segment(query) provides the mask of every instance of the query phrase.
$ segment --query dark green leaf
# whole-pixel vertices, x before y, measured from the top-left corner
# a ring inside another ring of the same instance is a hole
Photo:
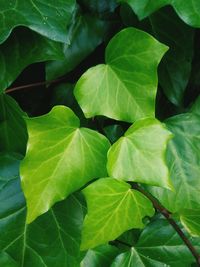
[[[145,228],[140,236],[138,243],[129,251],[119,255],[114,261],[111,267],[148,267],[164,267],[162,266],[171,267],[179,267],[177,266],[190,267],[191,263],[195,261],[191,253],[182,241],[178,235],[167,221],[163,219],[158,219],[151,223]]]
[[[149,18],[152,28],[152,30],[155,36],[159,41],[164,43],[169,46],[169,50],[164,57],[159,67],[159,81],[166,95],[170,101],[174,104],[179,106],[183,106],[183,96],[190,77],[191,71],[192,62],[193,54],[193,45],[194,29],[188,26],[178,18],[176,14],[170,9],[165,8],[157,12],[151,16]]]
[[[171,118],[166,121],[168,127],[174,135],[174,138],[169,142],[169,146],[167,152],[167,159],[170,172],[171,179],[175,189],[174,192],[164,189],[154,187],[150,189],[153,194],[157,197],[162,204],[172,212],[176,212],[182,209],[199,209],[200,207],[199,197],[200,191],[200,170],[199,166],[200,158],[200,117],[194,114],[188,114],[183,114]]]
[[[117,255],[118,254],[118,250],[116,247],[109,245],[105,244],[107,245],[102,245],[94,249],[88,250],[88,253],[87,251],[86,255],[81,263],[81,267],[110,267],[111,264],[113,260]]]
[[[62,44],[54,42],[33,32],[29,30],[21,28],[14,32],[11,36],[5,43],[0,46],[0,70],[1,74],[0,81],[0,92],[7,88],[16,78],[24,68],[30,64],[43,61],[57,59],[63,59]]]
[[[27,218],[28,224],[40,215],[49,210],[52,205],[56,202],[64,199],[70,194],[80,188],[92,179],[106,175],[106,155],[110,145],[108,140],[102,135],[92,130],[84,128],[79,128],[79,120],[69,108],[62,106],[55,106],[49,114],[34,118],[26,118],[29,138],[26,156],[22,162],[20,171],[23,189],[27,202],[28,211]]]
[[[13,98],[7,95],[1,93],[0,98],[0,151],[13,152],[24,154],[26,149],[27,135],[26,126],[24,120],[21,116],[26,116],[25,115]]]
[[[25,201],[21,190],[18,169],[19,171],[19,160],[11,156],[1,154],[0,159],[0,237],[0,251],[5,254],[0,254],[0,262],[7,258],[7,263],[12,263],[11,258],[19,264],[20,267],[30,266],[31,267],[70,267],[80,267],[79,263],[81,259],[79,247],[80,241],[80,233],[84,214],[84,210],[81,201],[82,201],[79,195],[72,195],[66,200],[53,207],[48,213],[41,217],[33,223],[29,225],[25,225],[26,214]],[[18,265],[1,265],[7,267],[17,267]]]
[[[69,44],[65,44],[63,50],[65,57],[63,60],[57,61],[48,62],[46,66],[46,74],[47,80],[54,79],[67,73],[72,70],[102,42],[104,36],[108,26],[105,22],[100,20],[95,17],[87,15],[83,15],[78,17],[75,21],[75,23],[71,25],[70,31],[70,35],[71,43]]]
[[[148,16],[160,8],[166,5],[172,5],[175,10],[181,19],[186,23],[194,27],[200,27],[200,13],[198,12],[200,9],[200,4],[199,0],[193,0],[189,1],[181,0],[155,0],[157,1],[151,0],[142,0],[144,1],[138,0],[118,0],[118,2],[125,2],[129,4],[133,9],[140,19],[142,19]]]
[[[89,69],[81,77],[75,87],[75,96],[84,113],[87,118],[97,115],[104,115],[113,119],[131,122],[143,117],[154,116],[155,104],[155,99],[157,87],[157,66],[163,55],[167,51],[167,47],[160,43],[147,33],[133,28],[127,28],[115,35],[109,43],[106,49],[106,64],[102,64]]]
[[[70,21],[75,10],[76,4],[74,0],[70,0],[66,1],[62,0],[57,0],[56,2],[53,0],[48,0],[48,2],[44,0],[22,0],[18,1],[12,0],[7,1],[1,0],[0,6],[1,4],[0,29],[0,43],[4,42],[8,37],[13,29],[18,26],[25,26],[53,40],[64,42],[69,42],[67,35],[66,28]]]

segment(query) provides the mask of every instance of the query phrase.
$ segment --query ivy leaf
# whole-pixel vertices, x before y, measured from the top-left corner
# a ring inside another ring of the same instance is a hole
[[[180,212],[180,219],[182,224],[187,231],[193,236],[200,236],[200,209],[186,209]]]
[[[113,12],[117,5],[116,0],[108,0],[110,1],[104,0],[99,1],[97,0],[80,0],[79,2],[87,8],[90,12],[100,14],[111,12]]]
[[[160,43],[147,33],[133,28],[128,28],[121,31],[114,36],[109,43],[106,49],[106,54],[105,58],[106,64],[101,64],[91,68],[84,73],[76,84],[75,91],[75,96],[84,113],[87,118],[97,115],[104,115],[113,119],[131,122],[143,117],[154,116],[155,102],[157,83],[157,66],[163,55],[167,50],[166,46]],[[125,98],[126,103],[123,102]]]
[[[10,152],[14,152],[22,154],[25,154],[27,138],[27,134],[26,127],[24,120],[21,116],[25,115],[13,98],[9,96],[4,94],[0,94],[0,151]]]
[[[142,219],[146,216],[153,216],[154,212],[154,209],[151,202],[143,195],[138,191],[130,189],[130,185],[122,181],[111,178],[105,178],[96,181],[84,189],[83,192],[87,202],[88,209],[88,213],[85,218],[83,227],[81,249],[84,250],[88,249],[115,239],[124,232],[132,228],[143,228],[144,226]]]
[[[200,117],[194,114],[188,114],[182,114],[171,118],[166,121],[166,125],[174,135],[174,137],[169,143],[167,151],[167,160],[170,172],[170,176],[174,187],[175,188],[174,192],[167,190],[159,188],[153,187],[148,188],[154,196],[169,210],[173,212],[177,212],[183,209],[199,209],[200,207],[199,203],[200,185],[200,167],[199,169],[200,156],[199,152],[200,148]]]
[[[104,245],[102,245],[94,249],[88,250],[84,258],[81,263],[81,267],[110,267],[111,264],[113,260],[117,255],[118,254],[118,250],[116,247],[106,244]]]
[[[200,116],[200,96],[198,96],[195,101],[191,108],[191,112]]]
[[[150,22],[154,35],[159,41],[164,43],[170,47],[169,51],[165,55],[159,66],[158,72],[159,76],[159,82],[163,89],[165,94],[172,103],[178,106],[183,106],[183,100],[184,92],[188,83],[190,77],[192,64],[193,55],[194,37],[194,30],[183,22],[182,22],[171,8],[165,8],[155,13],[149,17]]]
[[[46,67],[46,74],[47,80],[51,80],[61,76],[67,73],[72,70],[101,43],[104,35],[108,27],[105,22],[95,17],[87,15],[81,15],[76,19],[74,24],[71,25],[70,30],[70,34],[71,44],[64,44],[63,50],[65,57],[63,60],[47,62]]]
[[[8,254],[4,252],[0,252],[0,264],[1,266],[10,267],[19,267],[19,266]]]
[[[7,39],[10,34],[12,30],[18,26],[25,26],[38,33],[53,40],[61,42],[69,42],[66,31],[67,26],[71,20],[76,7],[76,3],[74,0],[62,1],[64,0],[59,0],[55,2],[54,0],[49,0],[48,3],[44,0],[40,0],[16,1],[12,0],[8,2],[1,3],[1,15],[0,26],[1,30],[0,37],[0,43],[2,43]]]
[[[108,172],[111,177],[128,181],[140,182],[172,189],[172,185],[169,177],[169,173],[168,168],[166,163],[165,154],[167,144],[172,135],[164,126],[164,125],[155,119],[147,118],[135,122],[127,131],[124,136],[119,139],[110,149],[108,153],[108,162],[107,166]]]
[[[62,44],[54,42],[35,33],[29,30],[20,28],[20,30],[13,32],[9,39],[5,43],[0,46],[0,69],[2,74],[0,78],[0,93],[5,89],[12,83],[25,67],[32,63],[56,59],[63,59]]]
[[[116,257],[111,267],[141,267],[145,266],[150,267],[164,267],[162,266],[170,267],[174,267],[181,266],[186,267],[191,266],[191,263],[195,261],[195,260],[190,252],[178,235],[165,219],[157,219],[149,224],[145,228],[142,232],[138,241],[135,247],[131,248],[131,250],[127,252],[123,253]]]
[[[82,204],[82,199],[80,194],[71,195],[68,199],[55,205],[49,212],[39,218],[33,223],[29,225],[25,224],[26,214],[25,201],[20,187],[19,168],[19,159],[11,155],[1,155],[0,156],[0,242],[0,250],[3,255],[7,265],[1,265],[6,267],[25,266],[42,266],[52,267],[50,266],[60,267],[60,263],[62,262],[62,267],[78,267],[82,257],[79,251],[80,238],[81,230],[85,209]],[[15,265],[9,265],[12,261],[18,263]],[[0,253],[0,262],[3,260]]]
[[[194,27],[200,27],[200,13],[199,15],[200,4],[199,0],[186,1],[184,0],[159,0],[155,1],[151,0],[142,0],[144,1],[136,0],[118,0],[118,2],[125,2],[129,4],[137,15],[138,15],[139,19],[142,19],[148,16],[160,8],[166,5],[171,5],[175,10],[179,17],[187,24]]]
[[[47,114],[36,118],[26,119],[29,138],[27,152],[25,157],[21,165],[21,177],[23,190],[26,198],[28,208],[27,221],[29,223],[45,212],[56,202],[66,198],[70,194],[80,188],[92,179],[106,175],[106,155],[110,145],[108,140],[102,135],[92,130],[84,128],[79,128],[79,120],[69,108],[62,106],[56,106]]]

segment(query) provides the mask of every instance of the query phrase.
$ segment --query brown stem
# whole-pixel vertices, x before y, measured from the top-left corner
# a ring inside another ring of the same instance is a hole
[[[25,85],[21,86],[14,87],[6,90],[5,92],[8,93],[15,91],[16,91],[28,88],[37,87],[48,84],[50,85],[51,84],[63,81],[65,79],[64,77],[59,79],[54,80],[39,82]]]
[[[186,236],[179,226],[175,221],[175,220],[171,218],[171,212],[169,211],[165,208],[158,202],[156,198],[155,198],[148,192],[138,185],[134,183],[135,184],[131,184],[133,188],[137,190],[147,197],[152,203],[155,208],[163,215],[174,229],[178,234],[182,240],[188,248],[192,254],[195,258],[198,266],[200,266],[200,255],[195,248],[188,238]]]

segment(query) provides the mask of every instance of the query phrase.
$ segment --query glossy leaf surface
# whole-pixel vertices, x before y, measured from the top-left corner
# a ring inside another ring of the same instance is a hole
[[[29,223],[41,214],[49,210],[52,205],[56,202],[64,199],[70,194],[80,188],[92,179],[106,175],[106,155],[110,145],[108,140],[103,136],[96,132],[85,128],[79,128],[79,120],[69,108],[62,106],[55,106],[51,112],[38,118],[26,119],[29,137],[27,153],[21,165],[21,172],[22,186],[26,197],[28,210],[27,221]],[[30,186],[34,183],[34,187]]]
[[[0,43],[4,42],[8,37],[13,29],[18,26],[25,26],[53,40],[64,42],[69,42],[66,31],[67,26],[71,20],[74,11],[76,6],[74,0],[70,0],[66,1],[62,0],[54,1],[55,0],[50,0],[47,2],[44,0],[22,0],[18,1],[10,0],[8,1],[1,1],[1,5],[0,28],[1,28],[0,35]]]
[[[130,251],[123,253],[116,257],[111,267],[133,267],[137,266],[142,267],[164,267],[162,266],[171,267],[183,266],[186,267],[191,266],[191,264],[194,260],[188,249],[185,246],[180,238],[166,220],[162,219],[158,219],[151,223],[143,230],[137,243]]]
[[[169,146],[167,152],[167,159],[170,172],[171,179],[175,190],[174,192],[167,190],[159,188],[150,188],[151,192],[157,197],[162,204],[172,212],[176,212],[182,209],[195,209],[199,208],[200,180],[199,178],[200,174],[200,166],[199,168],[200,156],[199,152],[200,146],[200,120],[199,116],[192,114],[183,114],[171,118],[166,121],[168,127],[174,135],[174,138],[169,142]]]
[[[111,177],[128,181],[140,182],[144,183],[168,188],[172,188],[170,180],[168,168],[166,164],[165,153],[167,144],[172,135],[166,128],[165,126],[155,119],[144,119],[136,122],[128,129],[124,136],[119,139],[111,148],[108,153],[108,162],[107,166],[108,172]]]
[[[26,214],[25,201],[20,187],[19,170],[19,160],[10,155],[4,155],[0,154],[0,161],[1,166],[0,173],[0,249],[2,254],[0,254],[0,263],[7,267],[21,267],[25,266],[36,267],[53,267],[51,266],[59,267],[62,261],[62,267],[78,267],[81,257],[79,250],[80,236],[84,212],[84,208],[79,195],[72,195],[66,200],[53,207],[48,213],[41,217],[33,223],[29,225],[25,224]],[[9,170],[8,172],[7,166],[9,166]]]
[[[155,0],[157,1],[151,0],[146,0],[142,1],[138,0],[119,0],[119,2],[125,2],[129,4],[133,9],[140,19],[142,19],[148,16],[160,8],[166,5],[171,5],[175,10],[181,19],[186,23],[194,27],[200,27],[200,13],[199,15],[200,4],[199,0],[186,1],[184,0]]]
[[[70,34],[71,44],[65,44],[63,50],[64,56],[64,60],[55,61],[51,61],[47,63],[46,68],[46,74],[47,80],[55,79],[56,78],[67,73],[72,70],[87,56],[102,42],[105,33],[108,27],[105,22],[101,20],[96,17],[85,15],[80,15],[75,21],[72,25],[70,29]]]
[[[0,78],[0,93],[10,85],[27,65],[37,62],[40,62],[48,60],[59,59],[63,59],[62,44],[54,42],[48,39],[26,29],[21,29],[12,33],[12,34],[6,42],[0,46],[0,70],[2,74]]]
[[[155,99],[157,87],[157,66],[165,52],[167,51],[167,47],[160,43],[147,33],[133,28],[127,28],[115,35],[111,40],[106,48],[105,57],[106,64],[101,64],[91,68],[82,75],[75,87],[75,96],[85,115],[88,118],[98,115],[103,115],[113,119],[131,122],[143,117],[154,116],[155,104]]]
[[[87,202],[88,212],[84,220],[82,236],[82,242],[81,246],[82,250],[88,249],[115,239],[124,232],[132,228],[143,228],[144,226],[142,219],[146,216],[153,216],[154,210],[150,201],[143,195],[139,192],[131,189],[130,185],[126,184],[125,182],[116,180],[112,178],[103,178],[93,183],[83,190],[83,192]]]
[[[9,152],[14,152],[22,154],[24,154],[26,149],[27,136],[26,127],[23,117],[25,114],[20,108],[18,104],[16,103],[14,99],[7,95],[1,93],[0,98],[0,151]]]
[[[193,236],[200,236],[200,209],[195,209],[191,210],[187,209],[180,212],[180,218],[181,222],[187,231]]]

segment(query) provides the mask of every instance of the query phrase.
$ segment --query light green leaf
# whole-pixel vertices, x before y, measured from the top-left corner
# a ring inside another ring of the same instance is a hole
[[[190,77],[192,64],[193,55],[194,37],[194,29],[190,27],[180,20],[173,10],[170,8],[165,8],[155,13],[149,17],[150,22],[152,29],[155,38],[169,46],[169,50],[164,57],[159,66],[158,72],[159,76],[159,81],[166,95],[170,101],[174,104],[178,106],[183,106],[184,103],[183,96]]]
[[[108,153],[108,162],[107,166],[108,172],[111,177],[128,181],[140,182],[172,189],[172,186],[170,181],[168,168],[166,164],[165,153],[167,144],[172,135],[165,127],[162,123],[155,119],[147,118],[135,122],[127,131],[124,136],[119,139],[110,149]]]
[[[46,76],[47,80],[51,80],[61,76],[67,73],[72,70],[102,42],[103,38],[108,27],[105,22],[95,17],[87,15],[80,15],[71,26],[69,32],[70,30],[70,36],[71,44],[64,44],[63,51],[65,56],[63,60],[47,62],[46,69]]]
[[[180,212],[180,218],[181,222],[186,230],[193,236],[200,236],[200,209],[194,209],[192,210],[186,209]]]
[[[71,20],[76,7],[76,2],[73,0],[63,1],[65,0],[57,0],[56,2],[53,0],[49,0],[48,2],[44,0],[23,0],[17,1],[13,0],[9,0],[9,2],[1,1],[0,27],[1,28],[0,39],[0,43],[2,43],[7,39],[10,34],[12,30],[18,26],[25,26],[36,32],[41,34],[46,37],[50,38],[50,39],[62,42],[69,42],[66,30],[67,26]]]
[[[145,228],[142,232],[138,241],[135,247],[133,247],[130,251],[123,253],[116,257],[111,267],[145,267],[164,267],[162,266],[176,267],[180,266],[187,267],[191,266],[191,263],[195,261],[191,253],[188,249],[175,231],[169,223],[164,219],[158,219],[158,218],[152,222],[148,225]]]
[[[194,27],[200,27],[200,12],[199,14],[200,6],[200,1],[198,0],[184,1],[186,0],[146,0],[140,1],[142,0],[118,0],[118,2],[125,2],[129,4],[133,9],[140,19],[142,19],[148,16],[160,8],[166,5],[171,5],[175,10],[179,16],[185,23],[190,25]]]
[[[200,116],[200,96],[198,96],[195,101],[191,108],[191,112]]]
[[[7,95],[1,93],[0,98],[0,151],[10,152],[14,152],[24,154],[26,149],[27,135],[26,126],[24,120],[21,116],[25,115],[13,98]]]
[[[113,246],[106,244],[104,245],[102,245],[94,249],[88,250],[84,258],[81,263],[80,267],[110,267],[111,264],[113,260],[117,255],[119,252],[117,248]]]
[[[154,196],[158,198],[161,203],[168,209],[173,212],[177,212],[183,209],[200,209],[199,194],[200,196],[200,168],[199,164],[200,160],[200,117],[194,114],[188,114],[182,114],[171,118],[166,121],[166,124],[170,130],[174,134],[174,138],[169,142],[169,145],[167,151],[167,160],[170,172],[170,176],[174,187],[175,188],[174,192],[167,190],[159,188],[153,187],[149,189]]]
[[[5,89],[12,83],[25,67],[32,63],[56,59],[63,59],[62,44],[54,42],[33,32],[29,30],[20,28],[16,31],[14,31],[10,37],[5,43],[0,46],[0,70],[1,74],[0,79],[0,93]]]
[[[160,43],[151,36],[143,31],[132,28],[128,28],[121,31],[114,36],[107,46],[105,58],[106,64],[101,64],[91,68],[84,73],[76,84],[75,91],[75,96],[84,113],[87,118],[97,115],[104,115],[113,119],[131,122],[143,117],[154,116],[155,102],[157,83],[157,67],[163,55],[167,50],[166,46]]]
[[[85,218],[83,227],[81,249],[84,250],[88,249],[115,239],[124,232],[132,228],[143,228],[144,226],[142,219],[146,216],[153,216],[154,210],[151,202],[146,197],[136,190],[132,190],[129,184],[112,178],[105,178],[97,181],[86,187],[83,191],[87,201],[88,213]]]
[[[71,195],[68,199],[55,205],[49,212],[39,218],[33,223],[29,225],[26,225],[26,214],[25,201],[20,187],[19,168],[19,160],[10,155],[1,155],[0,156],[0,241],[0,251],[8,258],[12,259],[19,265],[0,265],[3,267],[11,266],[30,267],[60,267],[62,262],[62,267],[79,267],[82,256],[80,254],[80,238],[82,225],[85,209],[82,204],[82,199],[80,194]],[[3,259],[0,253],[0,264]]]
[[[21,173],[22,187],[26,198],[28,209],[27,220],[28,224],[41,214],[47,211],[56,202],[66,198],[70,194],[80,188],[92,179],[106,175],[106,155],[110,145],[108,140],[102,135],[92,130],[84,128],[79,128],[79,120],[69,108],[62,106],[56,106],[47,114],[36,118],[26,119],[29,138],[26,156],[22,162],[20,175]]]

